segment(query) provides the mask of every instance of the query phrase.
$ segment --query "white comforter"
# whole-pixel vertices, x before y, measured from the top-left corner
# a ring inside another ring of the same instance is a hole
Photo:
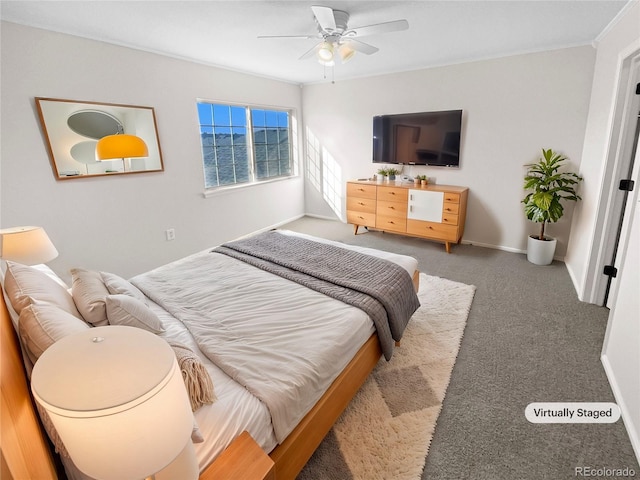
[[[201,351],[227,374],[264,402],[269,409],[276,438],[281,443],[317,401],[373,332],[373,323],[363,311],[221,254],[204,252],[135,277],[132,281],[149,297],[185,324],[196,340]]]

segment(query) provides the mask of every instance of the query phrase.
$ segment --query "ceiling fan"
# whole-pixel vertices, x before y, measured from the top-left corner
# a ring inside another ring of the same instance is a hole
[[[291,35],[261,36],[257,38],[288,38],[321,39],[318,43],[300,57],[301,60],[311,57],[315,54],[320,63],[329,66],[333,65],[336,55],[340,58],[343,63],[352,58],[357,51],[369,55],[377,52],[379,48],[358,40],[362,37],[383,33],[405,30],[409,28],[408,20],[397,20],[354,28],[348,26],[349,16],[347,12],[322,6],[311,6],[316,21],[318,32],[310,35]]]

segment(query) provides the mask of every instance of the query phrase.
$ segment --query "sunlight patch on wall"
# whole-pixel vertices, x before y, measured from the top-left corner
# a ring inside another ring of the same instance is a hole
[[[307,126],[306,131],[306,168],[307,178],[313,187],[319,192],[321,192],[322,172],[322,168],[321,149],[319,141]]]
[[[322,162],[323,170],[322,194],[325,200],[340,219],[343,220],[342,209],[342,176],[341,167],[327,150],[323,148]]]
[[[339,164],[329,152],[321,144],[319,140],[307,126],[305,133],[306,133],[306,175],[309,182],[318,192],[322,194],[323,198],[334,212],[341,220],[343,219],[342,206],[343,193],[342,176],[342,170]]]

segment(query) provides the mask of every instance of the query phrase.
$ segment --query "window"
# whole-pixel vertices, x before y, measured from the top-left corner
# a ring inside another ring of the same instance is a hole
[[[246,106],[197,102],[206,188],[211,188],[250,183],[292,175],[291,119],[290,110],[270,110]]]

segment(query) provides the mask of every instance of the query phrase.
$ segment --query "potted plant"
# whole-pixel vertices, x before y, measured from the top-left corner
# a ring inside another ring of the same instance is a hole
[[[425,175],[417,175],[416,178],[422,186],[423,185],[427,185],[428,183],[428,177]]]
[[[553,259],[557,242],[555,238],[545,236],[545,228],[548,223],[556,223],[564,214],[562,202],[566,200],[576,201],[582,199],[576,192],[577,185],[583,179],[578,174],[571,172],[558,172],[568,158],[550,149],[542,149],[543,157],[539,159],[537,163],[527,165],[527,170],[524,180],[524,189],[529,192],[522,201],[525,206],[525,213],[528,219],[541,225],[539,234],[528,236],[527,259],[532,263],[540,265],[549,265]]]
[[[391,181],[395,181],[396,177],[396,176],[399,172],[400,171],[394,168],[390,168],[388,169],[387,170],[388,180]]]
[[[386,178],[388,174],[388,170],[385,168],[379,168],[377,172],[377,181],[381,182],[382,181]]]

